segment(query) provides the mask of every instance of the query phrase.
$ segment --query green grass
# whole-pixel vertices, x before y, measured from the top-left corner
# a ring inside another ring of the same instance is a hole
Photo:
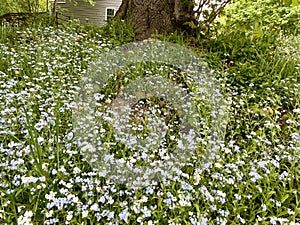
[[[192,163],[180,166],[181,170],[145,187],[135,187],[130,184],[120,184],[100,170],[96,171],[80,153],[79,143],[76,139],[72,119],[76,97],[80,94],[79,86],[89,67],[105,53],[117,46],[133,40],[133,30],[128,25],[119,22],[102,29],[93,26],[85,27],[74,24],[56,27],[43,25],[27,27],[1,29],[0,50],[0,194],[0,224],[202,224],[300,224],[299,179],[300,138],[299,63],[299,37],[267,34],[259,38],[252,35],[229,30],[208,39],[195,39],[193,50],[208,63],[219,83],[227,104],[228,120],[224,142],[207,169]],[[138,77],[159,74],[167,78],[175,77],[177,83],[185,84],[193,91],[194,85],[189,83],[185,72],[164,64],[136,63],[124,70],[120,79],[114,74],[101,94],[97,107],[102,112],[108,111],[120,88],[127,85]],[[173,112],[172,103],[156,98],[148,98],[136,103],[136,112],[131,117],[132,126],[144,125],[142,131],[134,130],[137,135],[147,133],[147,126],[151,125],[151,114],[146,114],[147,110],[162,110],[155,116],[164,118],[161,114]],[[134,153],[115,137],[113,126],[100,113],[96,119],[101,122],[96,129],[104,147],[118,158],[126,157],[132,160]],[[199,131],[204,135],[198,146],[199,154],[205,150],[205,140],[211,128],[210,120],[204,100],[196,99],[198,106],[197,116],[207,122]],[[168,155],[162,151],[172,149],[180,131],[178,126],[169,126],[175,130],[166,134],[169,145],[145,153],[156,159]],[[189,42],[183,35],[175,35],[163,39],[187,46]],[[164,120],[167,124],[176,121],[176,111]],[[145,119],[137,116],[139,107],[143,107]],[[136,164],[143,163],[142,154],[136,154]]]

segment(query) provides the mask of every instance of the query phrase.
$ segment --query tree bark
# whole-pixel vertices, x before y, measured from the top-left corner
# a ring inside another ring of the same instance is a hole
[[[184,27],[185,22],[189,21],[193,21],[193,8],[183,3],[183,0],[122,0],[122,4],[116,14],[115,18],[119,18],[124,19],[132,23],[136,31],[136,40],[142,40],[151,37],[151,34],[166,34],[174,32],[176,30]]]

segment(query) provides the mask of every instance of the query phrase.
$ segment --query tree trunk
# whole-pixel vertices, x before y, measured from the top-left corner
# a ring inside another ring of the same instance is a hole
[[[184,27],[185,22],[189,21],[193,21],[193,7],[189,4],[183,4],[183,0],[122,0],[122,4],[116,14],[115,18],[119,18],[127,20],[131,22],[136,30],[136,39],[141,40],[149,38],[153,34],[165,34],[174,32],[176,30]],[[185,2],[192,1],[190,0],[185,0]]]

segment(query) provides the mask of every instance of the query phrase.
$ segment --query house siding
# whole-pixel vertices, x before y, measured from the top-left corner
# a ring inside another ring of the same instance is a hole
[[[102,26],[106,24],[105,18],[106,12],[106,8],[115,8],[115,12],[117,11],[121,4],[122,0],[94,0],[95,4],[95,6],[91,6],[90,4],[85,2],[82,0],[77,0],[77,4],[75,7],[73,3],[69,2],[71,1],[66,1],[66,3],[61,3],[57,5],[62,9],[63,14],[67,16],[70,16],[71,19],[79,19],[81,23],[87,23],[85,22],[96,24]]]

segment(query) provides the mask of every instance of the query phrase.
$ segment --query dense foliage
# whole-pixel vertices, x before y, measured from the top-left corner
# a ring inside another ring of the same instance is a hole
[[[235,29],[246,30],[252,30],[259,36],[263,35],[263,31],[282,31],[286,33],[291,33],[291,34],[299,32],[300,25],[299,22],[300,5],[298,0],[288,1],[266,0],[258,0],[246,1],[242,0],[236,2],[228,7],[225,14],[227,26],[234,27]]]
[[[0,15],[7,13],[18,12],[35,12],[46,11],[47,1],[48,0],[0,0]]]

